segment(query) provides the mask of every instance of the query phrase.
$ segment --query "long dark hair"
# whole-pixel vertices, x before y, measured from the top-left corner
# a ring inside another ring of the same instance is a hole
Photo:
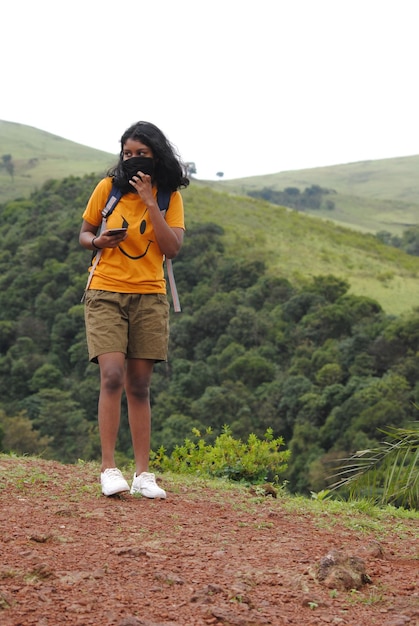
[[[108,171],[108,175],[113,177],[115,184],[122,183],[126,181],[125,175],[122,168],[123,156],[123,149],[126,142],[129,139],[140,141],[150,148],[153,153],[155,163],[153,181],[160,189],[175,191],[180,188],[186,188],[189,184],[189,180],[186,175],[186,168],[175,148],[169,141],[158,127],[151,123],[143,121],[139,121],[128,128],[121,137],[121,150],[118,163]]]

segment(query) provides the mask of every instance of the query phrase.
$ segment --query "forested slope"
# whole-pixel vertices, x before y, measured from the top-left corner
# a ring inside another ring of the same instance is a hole
[[[281,272],[271,258],[271,221],[267,221],[265,232],[246,234],[221,217],[224,212],[234,210],[236,200],[193,186],[184,193],[189,226],[183,250],[174,264],[183,312],[172,316],[170,363],[157,366],[152,391],[153,417],[153,449],[163,446],[169,452],[197,427],[202,432],[211,426],[215,437],[226,423],[236,437],[246,438],[251,431],[262,437],[268,428],[283,436],[292,453],[287,478],[291,491],[306,492],[323,488],[330,469],[326,462],[353,450],[373,446],[382,436],[378,428],[415,421],[419,371],[419,314],[412,308],[399,316],[389,315],[376,300],[352,291],[348,266],[348,277],[324,270],[313,276],[313,267],[298,279]],[[90,255],[79,247],[78,236],[82,211],[96,181],[95,176],[50,181],[27,200],[11,201],[0,207],[3,230],[0,265],[0,450],[35,453],[65,462],[97,458],[99,452],[96,412],[98,389],[98,367],[87,363],[82,298]],[[274,222],[285,229],[291,215],[293,238],[297,242],[301,219],[314,224],[314,219],[278,210]],[[241,213],[245,226],[270,207],[248,198]],[[132,454],[125,414],[119,444],[121,460]],[[367,254],[386,259],[385,247],[368,238],[362,240]],[[394,268],[412,261],[398,251],[392,251],[386,262]],[[348,232],[347,241],[341,229],[342,247],[355,236]],[[313,246],[313,263],[322,254]],[[407,270],[414,276],[416,265]]]

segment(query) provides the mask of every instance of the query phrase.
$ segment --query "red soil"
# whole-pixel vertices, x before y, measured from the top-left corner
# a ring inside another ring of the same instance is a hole
[[[94,465],[63,466],[57,463],[31,459],[16,459],[2,456],[0,460],[0,625],[5,626],[56,626],[60,625],[101,626],[239,626],[283,625],[306,626],[330,624],[344,626],[414,626],[419,625],[417,520],[385,519],[382,523],[371,520],[371,530],[365,516],[354,511],[350,529],[347,518],[330,512],[327,503],[319,511],[287,504],[285,499],[261,496],[241,489],[218,489],[197,481],[184,486],[166,476],[162,484],[168,492],[168,499],[156,501],[128,495],[105,498],[101,494]],[[338,588],[345,585],[344,577],[320,581],[315,577],[320,562],[332,550],[342,551],[350,557],[359,557],[365,565],[365,583],[358,590]]]

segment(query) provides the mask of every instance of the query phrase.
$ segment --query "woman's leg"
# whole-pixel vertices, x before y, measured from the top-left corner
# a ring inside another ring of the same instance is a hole
[[[121,398],[124,385],[125,355],[119,352],[113,352],[98,356],[98,361],[100,369],[100,392],[98,406],[98,417],[102,454],[102,472],[106,469],[115,467],[115,448],[120,422],[121,402]]]
[[[151,431],[150,385],[154,365],[154,361],[146,359],[128,359],[125,376],[125,385],[128,407],[128,414],[135,459],[137,477],[143,472],[148,472]]]

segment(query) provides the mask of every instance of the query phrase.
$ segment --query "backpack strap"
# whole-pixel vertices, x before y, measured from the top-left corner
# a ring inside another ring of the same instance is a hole
[[[181,312],[180,302],[174,276],[173,265],[172,260],[165,257],[165,261],[168,279],[173,302],[174,312]],[[164,218],[169,205],[171,194],[171,190],[162,190],[157,192],[157,203]]]
[[[102,212],[102,218],[106,221],[113,211],[116,205],[119,201],[123,194],[121,190],[113,184],[105,206]],[[102,225],[103,227],[103,220]]]
[[[106,229],[106,223],[107,219],[113,211],[116,205],[122,196],[122,193],[120,189],[113,185],[107,200],[106,204],[101,213],[102,215],[102,221],[100,226],[98,230],[98,235],[104,230]],[[102,249],[96,250],[92,259],[92,267],[89,274],[84,292],[80,302],[84,302],[86,293],[89,288],[95,270],[100,260],[102,252]]]
[[[98,233],[106,229],[106,223],[109,216],[110,216],[123,194],[121,190],[113,184],[105,206],[102,212],[102,221]],[[174,312],[181,312],[180,302],[174,276],[172,260],[165,258],[168,279],[173,302]],[[164,218],[169,206],[172,191],[163,189],[157,192],[157,203]],[[90,285],[95,270],[100,260],[102,249],[98,249],[95,254],[93,262],[81,301],[84,301],[86,292]]]

